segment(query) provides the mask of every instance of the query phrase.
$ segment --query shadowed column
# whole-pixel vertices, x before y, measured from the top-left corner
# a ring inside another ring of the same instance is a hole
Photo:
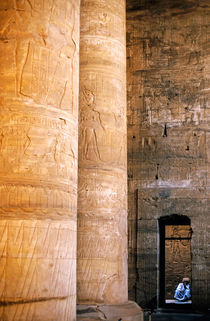
[[[122,303],[127,301],[127,186],[126,169],[127,165],[126,156],[126,62],[125,39],[125,0],[95,1],[83,0],[81,4],[80,65],[80,108],[79,143],[78,228],[78,302],[83,303]]]
[[[79,67],[78,58],[79,24],[79,0],[54,0],[11,1],[7,0],[0,3],[0,102],[1,106],[0,115],[0,278],[0,320],[34,321],[39,320],[48,321],[75,320],[76,294],[76,210],[77,188],[77,163],[78,73]]]

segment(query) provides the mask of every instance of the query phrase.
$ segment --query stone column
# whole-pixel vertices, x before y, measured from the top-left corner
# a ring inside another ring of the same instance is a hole
[[[79,146],[78,221],[78,288],[78,302],[83,303],[100,303],[119,304],[127,301],[127,192],[126,129],[126,61],[125,38],[125,0],[82,0],[81,6],[80,60],[80,101]]]
[[[34,321],[38,320],[51,321],[76,321],[76,219],[77,175],[78,87],[79,0],[49,0],[13,1],[8,0],[0,2],[0,160],[0,320]]]

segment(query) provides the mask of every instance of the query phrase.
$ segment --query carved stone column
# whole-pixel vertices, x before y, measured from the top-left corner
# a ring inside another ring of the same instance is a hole
[[[78,78],[79,0],[52,0],[12,1],[0,1],[0,150],[0,320],[35,320],[53,321],[76,320],[76,209],[77,187],[77,156]]]
[[[80,303],[122,303],[127,301],[127,188],[126,133],[126,61],[125,38],[125,0],[94,1],[84,0],[81,3],[80,65],[80,97],[79,154],[78,241],[78,299]]]

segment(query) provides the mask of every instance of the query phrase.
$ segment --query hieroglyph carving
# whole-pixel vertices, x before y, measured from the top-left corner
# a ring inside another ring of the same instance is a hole
[[[71,312],[66,305],[66,300],[73,297],[75,293],[75,262],[76,256],[74,244],[75,234],[75,223],[71,224],[64,222],[59,222],[35,221],[31,220],[27,221],[23,220],[0,220],[0,274],[1,278],[0,287],[0,320],[40,320],[40,314],[42,320],[69,320],[73,313],[74,309],[70,303]],[[50,317],[44,315],[49,304],[46,302],[44,306],[37,304],[39,302],[50,301],[51,298],[54,302],[53,314],[50,313]],[[58,307],[61,297],[63,303]]]
[[[10,174],[20,172],[24,175],[28,174],[49,176],[54,175],[67,179],[76,180],[72,169],[77,167],[77,156],[76,158],[77,149],[76,142],[70,141],[71,137],[75,135],[75,132],[70,123],[67,119],[61,117],[58,119],[56,118],[42,117],[36,114],[32,115],[28,114],[11,114],[10,117],[6,116],[1,113],[2,124],[0,130],[0,172],[10,171]],[[38,134],[37,132],[37,128],[39,128]]]
[[[76,321],[76,238],[77,190],[78,98],[79,84],[79,12],[80,0],[14,0],[0,1],[0,103],[1,107],[0,116],[0,278],[0,321],[36,321],[40,320],[51,321]]]
[[[21,81],[20,92],[23,95],[34,99],[34,101],[38,103],[50,105],[61,109],[65,109],[69,110],[73,105],[72,82],[72,76],[73,72],[72,67],[72,63],[68,59],[60,57],[56,54],[48,49],[43,47],[37,47],[34,43],[29,43],[26,58],[21,77]],[[32,75],[32,78],[29,84],[27,75]]]

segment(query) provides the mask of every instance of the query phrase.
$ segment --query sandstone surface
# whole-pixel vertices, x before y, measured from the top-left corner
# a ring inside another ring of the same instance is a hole
[[[127,321],[142,321],[144,320],[144,316],[143,312],[135,302],[129,301],[123,304],[113,305],[106,304],[108,305],[93,305],[89,306],[85,305],[78,305],[77,308],[77,321],[93,321],[97,320],[100,321],[104,320],[111,321],[120,321],[118,320]]]
[[[78,303],[121,303],[127,301],[127,178],[126,143],[127,139],[126,130],[126,61],[125,38],[125,0],[119,0],[103,1],[99,0],[86,0],[81,2],[80,65],[80,98],[79,103],[80,107],[79,126],[79,171],[78,194],[78,260],[77,265]]]
[[[210,254],[209,239],[210,224],[209,215],[209,164],[210,156],[209,121],[209,87],[210,79],[209,46],[210,14],[209,1],[167,1],[163,0],[155,1],[132,1],[127,2],[127,58],[128,126],[128,198],[129,220],[128,224],[129,244],[129,299],[137,299],[137,303],[144,306],[154,305],[158,295],[159,265],[158,255],[160,251],[159,236],[159,223],[160,218],[172,215],[180,215],[189,218],[192,230],[191,245],[191,260],[193,304],[199,306],[209,306],[210,299],[209,278],[209,258]],[[178,263],[175,258],[174,266]]]
[[[0,314],[0,319],[4,321],[30,321],[76,320],[76,244],[77,178],[78,105],[79,37],[79,1],[52,0],[12,1],[0,1],[0,195]]]

